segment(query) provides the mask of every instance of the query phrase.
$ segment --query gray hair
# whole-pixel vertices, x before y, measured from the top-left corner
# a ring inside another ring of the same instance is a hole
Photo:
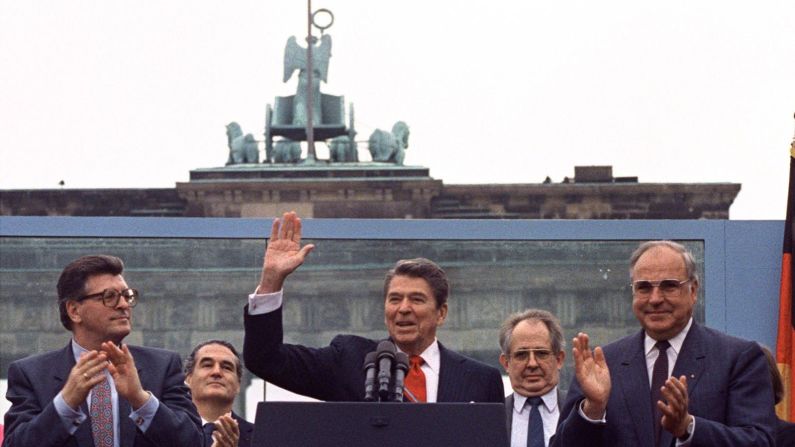
[[[639,259],[643,254],[651,249],[658,247],[666,247],[671,249],[681,255],[685,266],[687,277],[695,283],[699,283],[699,278],[694,258],[691,252],[681,244],[668,240],[656,240],[642,243],[632,254],[630,258],[630,279],[632,279],[632,273]]]
[[[510,350],[512,335],[515,328],[520,322],[530,320],[536,320],[544,323],[549,331],[551,342],[551,348],[555,355],[556,355],[565,348],[565,343],[561,326],[558,318],[548,311],[539,309],[528,309],[524,311],[511,314],[502,324],[500,329],[499,340],[500,347],[503,354],[508,355]]]

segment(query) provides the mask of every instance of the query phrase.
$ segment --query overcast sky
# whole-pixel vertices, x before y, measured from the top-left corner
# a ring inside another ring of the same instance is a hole
[[[614,176],[638,176],[641,182],[740,182],[743,188],[731,209],[731,219],[784,219],[790,143],[795,129],[795,1],[543,1],[392,1],[314,0],[313,9],[328,8],[334,13],[332,59],[323,93],[340,94],[355,104],[358,138],[365,139],[376,128],[389,129],[396,120],[405,120],[412,130],[405,164],[425,166],[444,183],[536,183],[549,176],[556,182],[574,174],[574,165],[612,165]],[[0,0],[0,148],[0,189],[56,188],[62,179],[68,188],[131,188],[170,187],[187,180],[190,169],[223,166],[228,156],[224,125],[233,120],[261,139],[266,103],[295,92],[295,78],[286,84],[281,80],[284,45],[290,35],[306,35],[306,2],[298,0],[162,1],[79,0]]]

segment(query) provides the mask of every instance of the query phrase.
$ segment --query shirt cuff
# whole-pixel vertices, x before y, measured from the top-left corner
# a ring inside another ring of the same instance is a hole
[[[600,418],[602,419],[592,419],[587,416],[584,412],[583,408],[585,399],[584,399],[579,403],[578,408],[578,412],[580,416],[590,423],[595,423],[593,424],[601,423],[603,424],[607,422],[606,419],[606,414],[605,414]]]
[[[255,289],[255,292],[249,295],[248,298],[249,305],[248,310],[248,315],[259,315],[269,313],[279,309],[282,305],[283,289],[276,292],[260,294],[259,295]]]
[[[144,405],[141,406],[138,410],[132,411],[129,415],[129,417],[140,430],[145,433],[152,421],[159,407],[159,400],[149,391],[149,398]]]
[[[54,407],[69,434],[72,435],[76,432],[79,426],[87,419],[87,415],[85,415],[79,407],[77,411],[73,409],[63,400],[62,392],[59,392],[53,400]]]
[[[682,446],[683,447],[689,446],[692,440],[695,430],[696,422],[696,418],[692,416],[692,430],[690,434],[686,440],[682,441],[680,439],[676,438],[676,442],[675,446],[678,447]]]

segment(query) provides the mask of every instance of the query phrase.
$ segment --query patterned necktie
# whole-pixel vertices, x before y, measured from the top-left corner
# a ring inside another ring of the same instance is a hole
[[[540,406],[543,402],[539,396],[527,398],[526,405],[531,407],[529,419],[527,443],[527,447],[544,447],[544,434],[543,423],[540,411]]]
[[[107,378],[94,387],[92,391],[90,413],[92,433],[95,447],[114,447],[113,432],[113,418],[111,398],[111,391],[109,381]]]
[[[670,346],[669,341],[658,341],[655,345],[659,352],[654,364],[652,373],[651,392],[651,400],[655,439],[655,445],[659,444],[661,433],[661,419],[662,415],[660,411],[657,407],[657,401],[662,399],[660,390],[668,377],[668,359],[666,351]]]
[[[421,366],[424,362],[421,356],[413,355],[409,357],[410,363],[410,367],[404,381],[405,386],[409,401],[418,402],[427,402],[426,385],[426,380],[425,375],[421,368]]]

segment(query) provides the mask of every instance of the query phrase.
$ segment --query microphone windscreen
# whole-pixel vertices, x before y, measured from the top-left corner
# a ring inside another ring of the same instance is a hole
[[[365,357],[363,367],[366,371],[367,368],[375,366],[375,364],[377,357],[377,353],[375,352],[376,351],[368,353]]]
[[[395,357],[396,355],[396,366],[401,368],[407,371],[409,368],[409,359],[408,355],[402,352],[396,352]]]
[[[378,344],[377,349],[377,358],[380,359],[385,357],[394,358],[396,350],[395,345],[391,341],[385,340]]]

